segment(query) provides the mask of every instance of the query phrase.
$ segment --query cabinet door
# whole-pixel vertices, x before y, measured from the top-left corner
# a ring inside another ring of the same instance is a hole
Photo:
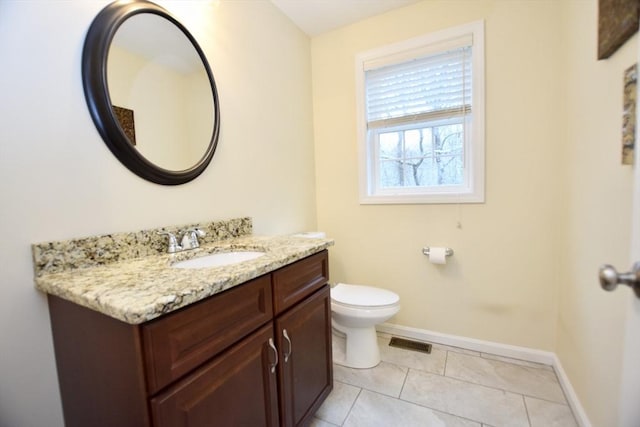
[[[308,423],[331,390],[333,381],[332,368],[330,290],[328,285],[324,285],[320,290],[277,318],[275,323],[278,346],[280,353],[279,373],[280,411],[282,426],[298,426]]]
[[[270,324],[258,330],[167,390],[151,400],[151,408],[154,426],[181,427],[246,426],[278,426],[277,384],[276,375],[271,368],[276,362],[276,354],[270,343],[273,338],[273,330]]]

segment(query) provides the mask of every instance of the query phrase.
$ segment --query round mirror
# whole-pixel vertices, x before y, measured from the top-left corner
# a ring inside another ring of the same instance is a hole
[[[97,15],[88,31],[83,51],[82,70],[85,95],[92,118],[109,149],[126,167],[141,177],[160,184],[173,185],[185,183],[200,175],[210,162],[216,148],[220,125],[218,98],[214,79],[204,54],[193,37],[180,23],[161,7],[146,1],[117,1],[107,6]]]

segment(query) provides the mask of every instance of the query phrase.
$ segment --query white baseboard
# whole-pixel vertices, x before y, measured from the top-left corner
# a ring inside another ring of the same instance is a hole
[[[555,353],[553,367],[555,371],[570,407],[571,407],[578,423],[580,427],[592,427],[592,426],[578,398],[560,361]]]
[[[558,358],[555,353],[524,347],[510,345],[441,333],[432,331],[388,323],[384,323],[376,327],[377,331],[401,337],[410,338],[433,343],[461,348],[506,357],[513,358],[536,363],[540,363],[552,366],[556,374],[570,406],[580,427],[591,427],[591,424]]]
[[[495,355],[550,365],[554,366],[555,354],[551,352],[481,340],[470,338],[452,335],[427,330],[386,323],[377,326],[377,330],[380,332],[431,342],[444,345],[452,346],[485,353],[490,353]]]

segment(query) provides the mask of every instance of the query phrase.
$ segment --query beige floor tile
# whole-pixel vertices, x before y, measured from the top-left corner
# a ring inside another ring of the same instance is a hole
[[[441,349],[432,347],[431,354],[388,346],[390,338],[379,338],[378,341],[380,349],[381,359],[386,362],[392,363],[414,369],[417,369],[442,375],[444,371],[445,364],[447,353]]]
[[[483,385],[498,388],[517,393],[561,403],[566,403],[564,395],[554,372],[545,369],[533,368],[500,361],[454,353],[449,353],[447,360],[445,376]]]
[[[325,401],[316,413],[316,417],[328,422],[338,425],[342,425],[346,418],[361,390],[359,387],[352,386],[338,381],[334,381],[333,389]]]
[[[527,416],[522,396],[512,393],[437,375],[414,370],[410,370],[401,395],[401,399],[444,412],[480,422],[503,427],[529,427]]]
[[[331,423],[330,423],[318,418],[313,418],[310,424],[309,423],[309,427],[336,427],[339,426]]]
[[[428,354],[387,346],[391,335],[378,333],[382,363],[375,368],[363,370],[334,365],[334,389],[317,413],[311,427],[361,426],[365,427],[390,426],[441,426],[508,427],[512,426],[533,427],[578,427],[566,401],[552,367],[545,365],[437,344],[433,344],[432,353]],[[344,357],[345,338],[334,335],[334,355]]]
[[[389,339],[394,335],[386,333],[377,331],[377,335],[379,338],[386,339],[387,341],[391,340]]]
[[[385,362],[381,362],[378,366],[370,369],[358,369],[348,368],[340,365],[334,364],[334,380],[394,397],[399,397],[408,369],[397,365]]]
[[[433,344],[433,347],[439,349],[457,353],[459,353],[476,356],[480,356],[480,352],[472,350],[468,350],[463,348],[451,346],[440,344]]]
[[[531,424],[531,427],[577,427],[577,424],[570,408],[568,405],[546,401],[529,397],[525,397],[525,402]]]
[[[429,409],[424,407],[372,392],[363,389],[356,402],[344,425],[346,427],[387,427],[391,426],[414,427],[480,427],[480,424],[451,415]]]

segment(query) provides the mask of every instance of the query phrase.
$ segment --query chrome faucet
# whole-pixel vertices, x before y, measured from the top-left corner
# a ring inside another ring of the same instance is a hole
[[[181,242],[182,250],[188,250],[198,248],[200,245],[197,237],[203,237],[207,234],[205,232],[197,228],[193,228],[186,231],[183,236]]]
[[[178,245],[177,240],[174,234],[169,232],[160,231],[156,234],[163,235],[167,235],[168,237],[168,245],[167,252],[169,253],[173,253],[178,252],[183,250],[182,246]]]
[[[156,233],[162,235],[168,235],[168,244],[167,253],[174,253],[186,250],[194,249],[200,246],[198,239],[198,237],[203,237],[207,234],[205,232],[197,228],[186,230],[181,240],[181,244],[179,246],[176,236],[172,233],[163,231]]]

